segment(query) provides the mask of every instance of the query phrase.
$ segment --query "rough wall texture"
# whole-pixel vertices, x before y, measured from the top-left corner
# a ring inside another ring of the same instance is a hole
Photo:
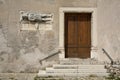
[[[106,56],[101,52],[101,48],[105,48],[110,54],[111,56],[115,56],[114,59],[120,58],[119,54],[120,50],[120,34],[119,30],[120,18],[120,1],[118,0],[0,0],[0,48],[0,72],[33,72],[38,71],[38,69],[43,65],[40,65],[39,60],[48,55],[57,51],[58,49],[58,41],[59,21],[59,8],[62,7],[93,7],[97,8],[98,14],[98,28],[98,48],[99,52],[98,54],[98,58],[101,59],[101,57]],[[43,34],[42,34],[38,31],[20,31],[19,20],[20,22],[20,15],[19,13],[21,10],[37,12],[48,13],[53,13],[54,15],[54,21],[52,30],[47,31]],[[58,60],[58,56],[56,56],[52,58],[54,59],[52,60]],[[52,61],[53,63],[56,61]]]
[[[97,26],[98,30],[98,41],[99,51],[99,55],[98,55],[100,60],[108,60],[108,58],[103,54],[102,53],[100,50],[102,49],[100,48],[104,48],[108,53],[114,60],[120,60],[120,26],[119,28],[120,22],[120,1],[118,0],[99,0],[98,3],[97,8],[98,22],[97,20],[98,28]]]

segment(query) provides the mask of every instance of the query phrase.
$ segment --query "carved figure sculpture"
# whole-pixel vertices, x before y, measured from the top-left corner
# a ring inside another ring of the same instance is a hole
[[[21,11],[20,14],[21,12],[21,17],[20,21],[26,21],[37,22],[41,23],[39,22],[52,22],[53,18],[53,14],[41,14],[37,13],[27,12]]]

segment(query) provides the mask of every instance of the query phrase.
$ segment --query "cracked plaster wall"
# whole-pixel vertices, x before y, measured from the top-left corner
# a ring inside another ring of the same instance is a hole
[[[110,54],[111,56],[115,55],[114,56],[115,59],[120,58],[118,55],[120,51],[119,48],[120,44],[120,37],[119,32],[120,34],[119,21],[120,21],[119,14],[120,12],[119,7],[120,1],[118,0],[0,0],[0,11],[1,9],[0,16],[0,72],[35,72],[39,70],[42,66],[39,62],[39,60],[48,55],[57,51],[58,47],[58,43],[59,19],[59,8],[62,7],[93,7],[97,8],[98,13],[97,17],[98,17],[97,21],[98,27],[97,25],[98,39],[98,59],[107,60],[107,59],[103,53],[102,54],[101,48],[105,48]],[[40,33],[40,31],[20,31],[19,20],[20,22],[20,16],[19,11],[21,11],[22,10],[29,11],[33,11],[37,12],[38,11],[44,13],[53,13],[54,15],[53,26],[52,30],[47,31],[43,34]],[[43,65],[45,65],[56,62],[53,60],[58,60],[58,56],[56,56],[52,58],[53,61],[49,63],[49,62]]]

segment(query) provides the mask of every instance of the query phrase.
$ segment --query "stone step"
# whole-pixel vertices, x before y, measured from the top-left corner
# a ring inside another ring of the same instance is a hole
[[[105,69],[105,66],[96,60],[92,59],[72,59],[68,58],[70,59],[64,59],[60,60],[60,64],[54,64],[53,67],[48,68],[47,67],[45,71],[39,71],[38,76],[87,76],[91,75],[102,76],[108,76],[109,73],[107,73],[107,69]]]
[[[78,77],[83,76],[88,76],[92,75],[99,76],[108,76],[110,74],[108,73],[49,73],[43,74],[39,72],[38,75],[39,76],[70,76],[68,77],[76,76],[80,76]]]
[[[72,59],[64,59],[60,60],[60,64],[66,64],[70,65],[75,64],[105,64],[102,62],[98,62],[97,60],[93,59],[74,59],[70,58]]]
[[[104,69],[106,67],[103,65],[64,65],[57,64],[53,65],[53,68],[56,69]]]
[[[96,69],[58,69],[50,68],[46,68],[46,70],[41,70],[43,71],[40,70],[38,74],[38,76],[87,76],[91,75],[104,76],[108,76],[108,74],[106,69],[98,69],[100,68]]]
[[[50,68],[46,68],[46,73],[106,73],[108,71],[105,69],[56,69]]]
[[[44,70],[39,70],[39,73],[37,74],[46,74],[46,71]]]

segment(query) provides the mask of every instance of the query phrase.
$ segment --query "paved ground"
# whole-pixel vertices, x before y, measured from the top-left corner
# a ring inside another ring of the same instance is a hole
[[[38,74],[36,73],[0,73],[0,80],[34,80],[34,77]]]
[[[80,77],[76,78],[70,77],[64,77],[64,79],[63,78],[63,77],[58,78],[57,76],[55,79],[54,79],[50,77],[48,78],[49,77],[45,78],[37,78],[35,79],[35,78],[37,74],[38,73],[0,73],[0,80],[106,80],[108,80],[104,78],[106,77],[99,77],[92,75],[88,77]]]

